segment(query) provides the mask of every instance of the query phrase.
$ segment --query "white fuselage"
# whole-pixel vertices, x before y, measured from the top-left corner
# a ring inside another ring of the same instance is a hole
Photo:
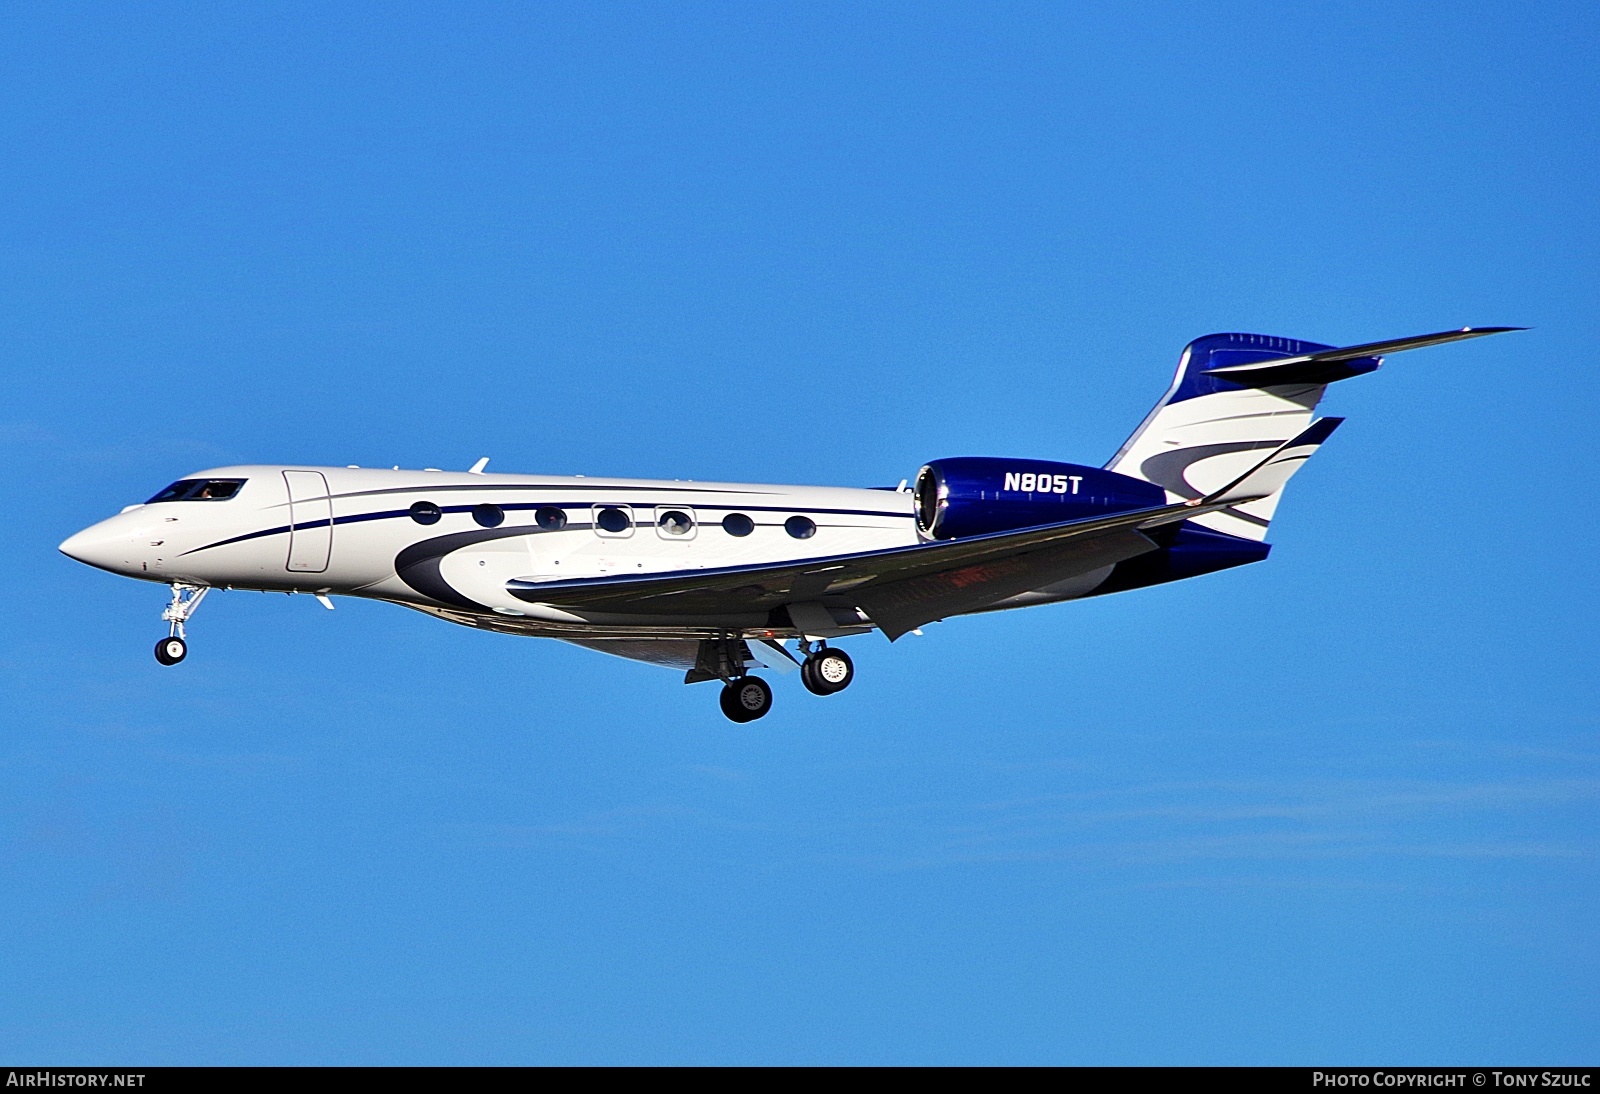
[[[512,579],[565,580],[753,565],[880,550],[918,543],[911,493],[899,490],[266,465],[214,468],[188,476],[189,480],[243,480],[234,495],[223,500],[158,501],[134,506],[71,537],[61,549],[74,558],[119,574],[169,584],[360,596],[401,603],[463,623],[554,636],[588,631],[691,632],[711,627],[759,628],[765,618],[716,619],[579,615],[512,597],[505,586]]]
[[[736,723],[761,717],[771,705],[771,690],[748,670],[769,651],[818,696],[842,691],[854,674],[848,657],[826,640],[876,630],[892,641],[930,622],[1157,585],[1261,561],[1270,549],[1265,537],[1285,483],[1343,419],[1310,420],[1327,384],[1377,369],[1381,354],[1487,335],[1515,328],[1462,329],[1343,348],[1256,334],[1209,334],[1185,347],[1169,391],[1106,467],[989,457],[935,459],[920,470],[914,490],[573,477],[483,474],[485,459],[464,473],[252,464],[201,471],[62,542],[62,553],[104,570],[172,587],[155,659],[169,667],[186,659],[186,622],[213,588],[234,588],[333,595],[389,601],[475,628],[560,639],[631,659],[683,669],[685,683],[722,679],[721,708]]]

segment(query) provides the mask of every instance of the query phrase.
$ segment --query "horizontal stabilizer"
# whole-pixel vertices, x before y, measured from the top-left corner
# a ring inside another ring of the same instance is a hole
[[[1337,417],[1325,417],[1314,422],[1309,427],[1274,450],[1267,458],[1230,484],[1197,501],[1197,505],[1207,506],[1240,504],[1268,497],[1280,491],[1290,478],[1345,419]]]
[[[1205,375],[1219,377],[1252,387],[1299,383],[1325,383],[1344,378],[1350,373],[1343,367],[1347,362],[1377,358],[1387,354],[1501,333],[1528,329],[1519,327],[1469,327],[1455,330],[1274,358],[1204,370]]]

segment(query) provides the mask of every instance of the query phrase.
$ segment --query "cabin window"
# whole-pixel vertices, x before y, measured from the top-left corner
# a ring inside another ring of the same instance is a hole
[[[217,501],[230,499],[236,495],[246,480],[240,479],[193,479],[174,482],[151,498],[148,503],[179,501]]]
[[[744,537],[750,535],[753,531],[755,526],[753,521],[748,515],[741,513],[728,513],[722,521],[722,526],[728,534],[737,537]]]
[[[438,505],[428,501],[419,501],[412,504],[409,508],[409,516],[416,522],[423,525],[431,525],[439,522],[442,516],[442,511]]]
[[[659,512],[657,519],[657,529],[665,537],[679,538],[688,536],[694,531],[695,525],[693,518],[686,512],[674,508]]]
[[[560,508],[546,506],[535,509],[534,518],[538,527],[546,531],[558,531],[566,527],[567,521],[567,514]]]
[[[797,539],[807,539],[813,536],[817,529],[816,523],[806,516],[796,515],[786,519],[784,527],[790,536]]]
[[[594,520],[596,530],[602,535],[623,536],[631,533],[633,522],[630,514],[624,507],[608,506],[596,508]]]
[[[488,528],[496,527],[503,523],[505,516],[504,511],[497,505],[485,503],[474,506],[472,510],[472,515],[475,522],[481,526]]]

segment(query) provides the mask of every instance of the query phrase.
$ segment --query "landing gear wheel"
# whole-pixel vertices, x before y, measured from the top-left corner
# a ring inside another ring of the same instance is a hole
[[[155,647],[155,656],[158,662],[166,666],[176,665],[185,659],[187,652],[186,644],[183,638],[173,636],[160,640]]]
[[[155,648],[155,658],[164,666],[176,665],[186,657],[185,625],[209,592],[211,587],[185,584],[180,582],[171,584],[171,601],[162,614],[162,620],[170,625],[168,637],[159,641]]]
[[[853,680],[854,671],[851,659],[842,650],[826,647],[810,655],[802,665],[802,682],[807,689],[818,695],[829,695],[844,690]]]
[[[720,703],[723,713],[734,722],[743,723],[755,720],[763,716],[771,709],[773,696],[770,686],[759,677],[746,676],[734,680],[725,685],[720,696]]]

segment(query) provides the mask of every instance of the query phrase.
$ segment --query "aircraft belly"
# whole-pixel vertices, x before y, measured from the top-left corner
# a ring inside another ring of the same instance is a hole
[[[769,620],[768,612],[724,613],[713,615],[676,615],[583,610],[561,612],[564,616],[597,628],[626,630],[671,628],[698,631],[723,630],[752,630],[767,627]],[[538,605],[533,607],[549,609],[549,606]]]

